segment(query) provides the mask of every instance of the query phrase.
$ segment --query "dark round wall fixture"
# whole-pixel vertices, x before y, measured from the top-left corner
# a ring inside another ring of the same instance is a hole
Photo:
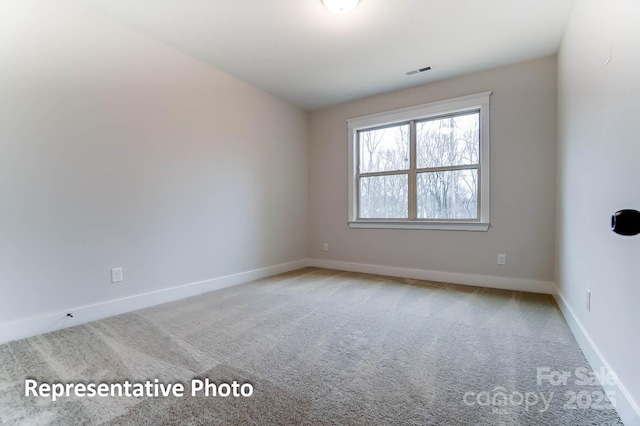
[[[620,235],[632,236],[640,234],[640,212],[635,210],[628,209],[624,210],[620,210],[613,215],[611,221],[612,231]]]

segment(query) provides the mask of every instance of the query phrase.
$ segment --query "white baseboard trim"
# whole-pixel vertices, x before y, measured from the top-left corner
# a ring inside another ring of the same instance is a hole
[[[263,278],[274,275],[307,267],[307,259],[296,261],[253,270],[183,285],[127,297],[79,307],[71,307],[65,310],[0,324],[0,344],[33,336],[129,312],[148,307],[181,299]],[[73,319],[66,316],[68,312],[73,312]]]
[[[313,258],[309,260],[308,266],[346,271],[415,279],[430,281],[442,282],[492,288],[548,294],[553,294],[555,290],[555,285],[551,282],[480,275],[446,272],[387,266],[346,262]]]
[[[600,372],[603,367],[606,374],[615,373],[591,337],[568,304],[558,288],[555,288],[554,297],[570,328],[591,367],[594,372]],[[606,383],[602,386],[606,392],[612,392],[616,399],[616,410],[625,425],[640,425],[640,407],[629,393],[617,375],[617,379],[615,385],[609,385]]]

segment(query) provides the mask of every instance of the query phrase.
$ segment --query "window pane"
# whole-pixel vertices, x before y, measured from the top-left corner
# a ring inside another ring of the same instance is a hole
[[[479,111],[469,114],[442,118],[416,123],[417,168],[425,168],[479,164]]]
[[[478,219],[478,213],[478,169],[462,170],[418,173],[417,178],[417,217],[421,219]]]
[[[365,177],[360,178],[360,196],[359,209],[361,218],[408,218],[408,174],[398,174],[394,175]]]
[[[359,137],[360,165],[360,173],[378,172],[385,171],[405,170],[409,168],[410,143],[409,136],[409,125],[406,124],[382,129],[362,131],[358,132]]]

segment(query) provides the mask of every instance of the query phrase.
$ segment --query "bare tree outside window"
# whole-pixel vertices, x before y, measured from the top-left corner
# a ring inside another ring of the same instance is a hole
[[[490,108],[492,91],[479,93],[348,119],[348,221],[349,228],[446,230],[487,232],[490,227]]]
[[[408,218],[408,174],[410,163],[410,147],[409,124],[404,124],[395,126],[359,132],[359,169],[360,173],[359,186],[360,199],[359,208],[359,214],[361,218]]]
[[[417,219],[478,219],[478,177],[480,142],[479,111],[474,113],[434,119],[416,123],[417,185]]]
[[[378,129],[363,131],[359,132],[360,144],[360,173],[370,173],[391,171],[408,170],[410,162],[410,147],[409,124],[402,125]]]
[[[480,111],[472,111],[418,121],[411,121],[389,126],[358,131],[358,213],[360,219],[421,219],[476,220],[479,216],[478,193],[479,189],[480,139]]]

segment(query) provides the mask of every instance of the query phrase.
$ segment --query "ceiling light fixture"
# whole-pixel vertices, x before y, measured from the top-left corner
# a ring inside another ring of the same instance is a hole
[[[345,14],[353,10],[358,4],[360,0],[321,0],[327,9],[336,14]]]

